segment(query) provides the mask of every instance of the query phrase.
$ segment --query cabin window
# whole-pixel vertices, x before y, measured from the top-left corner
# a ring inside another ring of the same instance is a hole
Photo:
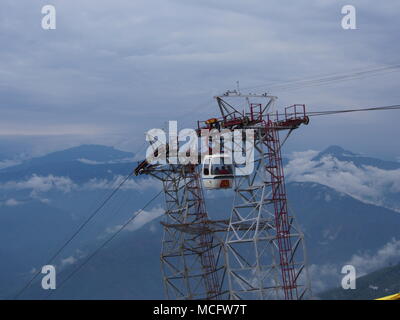
[[[213,175],[217,175],[232,174],[232,167],[231,165],[219,164],[212,164],[211,169],[211,174]]]

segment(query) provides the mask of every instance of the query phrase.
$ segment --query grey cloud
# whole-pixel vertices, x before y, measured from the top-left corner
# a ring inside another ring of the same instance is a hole
[[[41,7],[46,1],[20,1],[4,0],[0,6],[0,41],[5,44],[0,55],[0,91],[2,103],[1,135],[46,135],[65,144],[67,140],[60,137],[59,133],[76,135],[70,139],[78,144],[89,139],[130,148],[142,141],[144,129],[162,126],[164,120],[177,119],[193,126],[198,118],[210,117],[218,110],[207,102],[212,95],[233,87],[238,79],[243,87],[271,83],[380,65],[396,62],[398,49],[397,32],[400,23],[394,14],[399,6],[397,1],[387,1],[383,4],[371,1],[353,2],[359,10],[359,30],[346,32],[340,28],[340,7],[349,1],[295,1],[290,6],[280,1],[180,1],[176,0],[132,1],[76,1],[53,1],[57,9],[58,30],[47,32],[40,29]],[[279,106],[302,101],[316,109],[346,106],[391,104],[400,98],[396,85],[400,76],[395,73],[377,78],[341,83],[326,87],[308,88],[291,92],[273,92],[280,95]],[[341,118],[309,127],[300,142],[316,148],[322,143],[337,143],[351,141],[366,150],[372,147],[364,143],[371,135],[371,122],[379,127],[378,136],[390,136],[399,133],[397,127],[391,127],[393,116],[387,115],[349,117],[353,121],[342,122]],[[376,147],[393,156],[395,146],[379,145],[375,134]],[[328,141],[339,126],[341,127],[333,142]]]

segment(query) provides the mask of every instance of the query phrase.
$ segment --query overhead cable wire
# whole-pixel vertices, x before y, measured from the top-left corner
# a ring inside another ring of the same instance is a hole
[[[373,107],[357,109],[334,110],[328,111],[322,111],[306,112],[307,116],[317,116],[328,115],[344,113],[356,112],[375,111],[393,110],[397,110],[400,109],[400,105],[390,105],[392,106]]]
[[[71,242],[85,227],[101,210],[107,203],[120,189],[125,183],[134,173],[132,170],[119,184],[109,195],[100,205],[97,209],[92,212],[87,218],[58,250],[51,257],[46,264],[48,265],[52,263],[59,255]],[[18,299],[32,284],[41,272],[40,268],[28,282],[14,297],[14,299]]]
[[[356,71],[345,73],[335,73],[326,75],[310,77],[310,78],[287,81],[280,83],[268,83],[260,85],[251,86],[240,89],[245,90],[261,88],[276,89],[286,90],[295,89],[306,87],[318,86],[342,81],[353,80],[363,78],[370,76],[374,76],[387,73],[396,72],[400,70],[400,64],[387,65],[389,66],[371,68],[367,69],[363,69]]]
[[[95,256],[121,232],[131,223],[154,201],[160,196],[163,191],[162,189],[161,191],[156,194],[152,199],[147,202],[143,208],[138,211],[122,225],[120,226],[116,232],[115,232],[105,241],[91,254],[87,257],[85,261],[80,264],[76,269],[69,274],[67,278],[66,278],[58,285],[57,289],[61,288],[64,284],[68,281],[80,270]],[[50,297],[53,293],[53,291],[51,291],[47,297],[46,298],[46,299]]]

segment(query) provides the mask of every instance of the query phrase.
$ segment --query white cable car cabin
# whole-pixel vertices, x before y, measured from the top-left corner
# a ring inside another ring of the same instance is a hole
[[[203,185],[205,189],[227,189],[232,188],[233,184],[234,175],[233,174],[233,165],[228,163],[230,159],[226,156],[216,155],[205,155],[203,162],[202,175]]]

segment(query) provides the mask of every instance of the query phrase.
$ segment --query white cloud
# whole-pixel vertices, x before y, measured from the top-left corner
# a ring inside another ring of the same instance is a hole
[[[347,194],[359,200],[369,203],[385,206],[396,210],[400,209],[400,200],[397,204],[393,199],[390,203],[387,199],[388,196],[400,193],[400,169],[394,170],[386,170],[370,166],[357,167],[353,162],[341,161],[331,156],[325,156],[319,160],[312,160],[319,153],[315,151],[308,151],[293,153],[289,162],[286,167],[286,176],[288,181],[305,182],[314,182],[328,186],[336,190]]]
[[[364,275],[378,269],[382,268],[386,266],[391,262],[397,263],[400,257],[400,240],[393,239],[388,243],[381,248],[373,255],[367,253],[363,254],[356,254],[351,257],[347,264],[353,265],[356,269],[357,273],[357,277]]]
[[[13,198],[10,198],[12,199],[7,199],[9,200],[5,201],[5,205],[8,206],[13,207],[11,206],[16,206],[22,204],[22,202],[18,201]]]
[[[85,164],[92,165],[110,164],[125,163],[133,162],[134,161],[133,158],[126,158],[114,160],[108,161],[98,161],[82,158],[80,158],[76,160],[78,161]]]
[[[76,263],[77,260],[78,259],[73,256],[70,256],[66,258],[61,260],[61,265],[62,267],[67,265],[71,265],[75,263]]]
[[[317,265],[313,264],[308,267],[309,276],[311,280],[313,292],[320,292],[332,287],[338,286],[340,283],[340,274],[337,266],[331,264]]]
[[[164,214],[164,210],[160,207],[156,207],[149,211],[141,211],[138,216],[134,219],[126,226],[124,230],[129,231],[134,231],[139,229],[146,224],[150,222]],[[119,230],[122,226],[123,225],[117,225],[106,229],[107,234],[108,233],[113,233]],[[133,213],[137,215],[138,212]]]
[[[39,201],[45,204],[47,204],[51,203],[51,200],[47,198],[38,198]]]
[[[21,190],[30,189],[35,192],[47,192],[54,189],[59,190],[66,193],[76,188],[78,186],[68,177],[59,177],[51,175],[45,176],[39,176],[35,174],[28,179],[23,181],[10,181],[0,185],[0,189],[8,189]]]
[[[20,164],[22,162],[19,160],[2,160],[4,161],[0,161],[0,169],[2,169],[13,166]]]
[[[157,230],[155,225],[153,224],[151,224],[149,230],[153,233],[157,232],[155,231]]]
[[[74,254],[71,255],[60,260],[60,268],[75,264],[77,261],[87,256],[87,253],[79,249],[76,249],[74,253]]]
[[[94,165],[101,164],[101,162],[96,161],[83,158],[79,158],[81,159],[78,159],[78,161],[85,164]]]
[[[329,194],[325,194],[325,200],[326,202],[330,202],[332,200],[330,195]]]
[[[113,179],[100,179],[94,178],[83,184],[79,185],[74,182],[68,177],[48,175],[49,176],[40,176],[35,174],[28,179],[20,181],[9,181],[0,185],[0,189],[15,190],[32,190],[31,196],[40,200],[43,202],[48,202],[50,201],[39,196],[40,193],[45,193],[54,190],[60,191],[66,193],[73,191],[86,190],[111,189],[116,187],[123,181],[125,177],[118,175],[113,177]],[[156,180],[152,178],[142,178],[140,179],[128,179],[121,188],[121,190],[129,190],[142,191],[150,189],[154,189],[158,190],[161,188],[161,184]]]
[[[312,280],[312,290],[317,293],[333,287],[340,287],[342,277],[345,275],[341,274],[341,270],[344,265],[351,265],[355,267],[356,271],[356,276],[360,277],[367,274],[387,266],[391,263],[398,263],[400,256],[400,240],[392,239],[392,240],[379,249],[373,254],[363,253],[365,254],[355,254],[346,262],[340,265],[330,264],[317,265],[313,264],[309,266],[310,279]]]
[[[161,186],[160,182],[152,178],[144,178],[140,179],[128,179],[121,188],[121,190],[132,190],[141,191],[149,189],[155,189],[160,190]],[[111,189],[111,188],[119,185],[123,181],[125,177],[119,175],[114,177],[111,181],[107,179],[100,179],[94,178],[89,181],[82,186],[82,189],[92,190],[101,189]]]

